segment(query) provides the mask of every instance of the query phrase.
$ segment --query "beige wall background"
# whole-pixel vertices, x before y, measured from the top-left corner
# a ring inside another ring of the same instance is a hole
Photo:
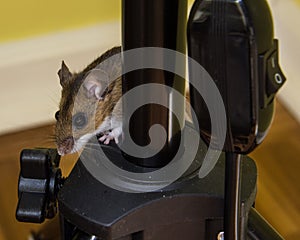
[[[299,64],[300,54],[300,30],[299,26],[300,18],[300,0],[269,0],[271,6],[273,11],[274,22],[275,28],[275,36],[279,39],[280,49],[280,60],[282,68],[288,80],[282,90],[280,91],[279,96],[281,101],[290,111],[296,119],[300,122],[300,94],[299,96],[300,84],[299,78],[300,72]]]

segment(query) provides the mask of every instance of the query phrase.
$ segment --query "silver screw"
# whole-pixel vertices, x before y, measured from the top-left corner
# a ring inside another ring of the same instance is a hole
[[[220,240],[224,240],[224,232],[220,232],[218,235],[217,239]]]

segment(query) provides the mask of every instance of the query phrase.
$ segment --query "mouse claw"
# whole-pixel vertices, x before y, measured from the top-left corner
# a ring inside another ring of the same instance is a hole
[[[113,135],[111,133],[107,133],[109,134],[106,134],[99,138],[98,140],[102,142],[106,145],[108,145],[109,144],[111,140],[115,139]]]
[[[102,142],[107,145],[109,144],[111,140],[114,140],[117,145],[119,143],[119,139],[118,139],[121,134],[121,128],[117,128],[113,129],[111,132],[105,133],[102,137],[101,136],[98,140]]]
[[[102,142],[105,141],[105,140],[107,136],[108,135],[103,135],[103,136],[98,139],[98,140]]]
[[[104,143],[104,144],[108,145],[111,139],[109,138],[107,138]]]

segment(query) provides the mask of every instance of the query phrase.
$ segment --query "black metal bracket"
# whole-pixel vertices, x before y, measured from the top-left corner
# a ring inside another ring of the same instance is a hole
[[[56,149],[26,149],[21,152],[20,159],[20,167],[21,167],[18,186],[18,197],[19,199],[16,212],[16,217],[18,221],[23,222],[42,223],[46,218],[51,219],[57,214],[57,194],[63,183],[62,173],[59,167],[60,157],[58,154]]]

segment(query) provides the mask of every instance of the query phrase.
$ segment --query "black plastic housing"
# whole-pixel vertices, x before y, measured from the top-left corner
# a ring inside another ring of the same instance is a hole
[[[272,16],[266,0],[217,0],[207,1],[199,0],[194,3],[188,23],[188,51],[190,56],[203,66],[213,79],[218,88],[223,99],[227,115],[227,136],[223,151],[239,153],[249,153],[264,139],[273,118],[274,106],[274,96],[285,80],[278,63],[278,42],[274,38]],[[191,103],[196,113],[200,126],[201,135],[205,142],[210,142],[211,134],[210,117],[206,106],[201,96],[191,85],[190,87]]]
[[[219,232],[223,231],[223,220],[225,159],[223,154],[210,174],[201,180],[197,174],[206,150],[205,144],[201,141],[194,163],[184,176],[166,188],[157,191],[141,193],[129,193],[116,190],[105,185],[92,176],[84,164],[84,158],[78,161],[59,193],[58,198],[62,227],[62,239],[66,240],[85,239],[118,240],[164,240],[168,239],[177,240],[186,239],[190,240],[207,239],[216,239]],[[248,214],[255,200],[257,172],[255,162],[247,156],[243,156],[242,177],[242,188],[241,201],[244,207],[241,212],[241,218],[243,222],[242,230],[246,235]],[[122,169],[133,169],[137,172],[142,172],[145,168],[134,165],[125,159],[120,151],[113,145],[102,149],[115,165],[122,163]],[[187,123],[185,131],[195,131]],[[191,139],[184,144],[190,144]]]

